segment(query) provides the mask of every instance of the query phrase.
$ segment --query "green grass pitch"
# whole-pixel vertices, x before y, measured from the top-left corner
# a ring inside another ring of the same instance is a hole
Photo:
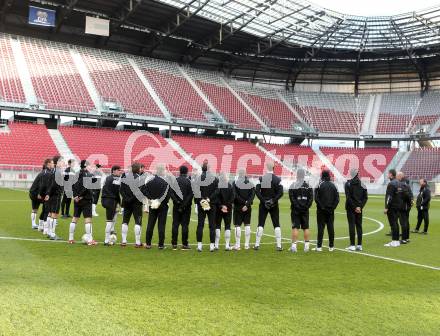
[[[381,226],[377,221],[386,224],[382,230],[365,236],[364,252],[381,258],[336,250],[331,253],[326,249],[321,253],[304,253],[302,243],[298,254],[286,252],[291,242],[284,240],[284,252],[275,252],[274,238],[265,235],[261,251],[228,252],[221,250],[216,253],[174,250],[142,249],[98,246],[90,247],[79,244],[70,246],[65,243],[27,240],[21,238],[40,239],[41,234],[30,229],[30,203],[26,192],[1,189],[0,194],[0,237],[19,237],[21,239],[0,238],[0,335],[248,335],[440,335],[440,271],[416,265],[440,266],[440,202],[432,201],[430,233],[426,236],[412,234],[410,245],[388,250],[382,245],[390,239],[384,235],[390,230],[383,214],[383,197],[370,198],[364,214],[364,233],[377,231]],[[336,241],[336,248],[345,248],[348,244],[346,237],[348,233],[342,198],[336,217],[336,235],[343,238]],[[281,205],[282,234],[284,238],[290,238],[290,223],[288,197],[284,195]],[[95,219],[93,229],[95,238],[102,242],[104,233],[104,211],[99,207],[100,218]],[[58,228],[58,234],[66,240],[69,221],[61,218]],[[311,211],[311,239],[316,239],[315,209]],[[193,215],[190,230],[190,242],[195,243],[195,224]],[[80,240],[85,228],[82,221],[77,227],[76,240]],[[274,235],[270,220],[266,225],[265,234]],[[166,242],[170,243],[171,221],[169,217]],[[133,226],[131,222],[129,241],[134,242]],[[411,223],[414,228],[416,211],[412,210]],[[251,229],[255,232],[256,216],[255,210]],[[116,228],[120,233],[120,217]],[[158,242],[156,230],[153,241]],[[407,261],[415,264],[405,264],[398,261]],[[144,216],[143,232],[147,222]],[[205,230],[205,241],[209,237]]]

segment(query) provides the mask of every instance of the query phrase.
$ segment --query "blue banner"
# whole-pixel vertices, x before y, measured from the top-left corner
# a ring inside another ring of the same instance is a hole
[[[28,22],[29,24],[42,26],[53,27],[55,26],[56,13],[55,10],[51,10],[49,9],[32,6],[29,6],[29,17]]]

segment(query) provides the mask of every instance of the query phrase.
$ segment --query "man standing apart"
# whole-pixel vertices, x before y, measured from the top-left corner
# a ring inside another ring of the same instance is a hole
[[[420,186],[419,195],[418,193],[416,205],[418,212],[418,217],[416,229],[413,232],[418,234],[422,221],[424,221],[424,227],[423,234],[427,234],[428,229],[429,225],[429,210],[431,198],[431,193],[426,179],[421,179],[419,182]]]

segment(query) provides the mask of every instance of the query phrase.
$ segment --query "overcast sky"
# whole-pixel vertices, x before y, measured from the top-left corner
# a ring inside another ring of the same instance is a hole
[[[440,4],[440,0],[362,0],[312,0],[310,1],[325,8],[348,14],[360,15],[364,16],[391,15],[405,13],[430,7]]]

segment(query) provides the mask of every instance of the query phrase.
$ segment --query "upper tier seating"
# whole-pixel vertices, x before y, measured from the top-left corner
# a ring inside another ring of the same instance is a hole
[[[250,87],[249,85],[245,86],[244,85],[230,84],[233,88],[240,96],[260,117],[268,127],[283,130],[292,131],[295,124],[300,123],[293,112],[289,110],[285,103],[276,95],[276,91],[267,89]]]
[[[404,94],[383,94],[381,103],[376,132],[379,134],[403,134],[409,131],[411,121],[416,112],[421,100],[420,95],[406,93]]]
[[[244,128],[253,129],[261,129],[262,127],[254,117],[230,91],[222,81],[219,73],[203,71],[190,68],[184,68],[195,81],[199,87],[216,108],[223,116],[227,122],[237,125]]]
[[[42,166],[43,162],[46,158],[59,154],[49,134],[45,125],[20,122],[12,122],[8,124],[10,132],[0,133],[0,164],[28,165],[37,166]]]
[[[238,140],[213,138],[202,136],[198,137],[190,136],[174,135],[173,139],[178,142],[183,149],[189,154],[200,164],[207,158],[212,171],[217,172],[236,173],[239,168],[246,168],[248,175],[261,175],[265,170],[265,163],[273,161],[264,155],[255,145],[245,140]],[[275,167],[275,173],[280,174],[282,169],[277,165]]]
[[[87,48],[78,48],[87,66],[94,84],[97,90],[104,101],[108,100],[113,102],[115,101],[121,104],[125,111],[137,114],[163,118],[163,114],[152,98],[149,93],[128,61],[128,55],[124,54],[119,54],[104,50],[99,50]]]
[[[359,134],[363,123],[369,100],[369,96],[360,96],[357,98],[350,94],[298,92],[293,94],[289,92],[284,92],[286,99],[303,117],[312,127],[324,133],[351,134]]]
[[[39,101],[45,105],[47,109],[81,112],[89,112],[95,108],[86,88],[69,52],[69,47],[65,44],[56,43],[51,41],[44,41],[30,38],[20,37],[21,46],[28,66],[35,93]]]
[[[319,149],[341,173],[345,177],[350,178],[350,170],[354,168],[359,169],[359,176],[362,178],[369,178],[371,183],[379,179],[383,174],[386,168],[391,162],[397,152],[397,149],[391,148],[339,148],[323,147]]]
[[[11,46],[10,38],[8,35],[0,34],[0,102],[4,100],[4,101],[17,103],[25,103],[26,100],[16,66],[14,57]]]
[[[416,132],[423,128],[425,132],[430,132],[435,123],[440,117],[440,92],[436,91],[429,91],[423,95],[423,99],[421,100],[416,113],[411,123],[410,132]]]
[[[206,113],[211,110],[187,80],[183,77],[178,68],[177,63],[162,61],[152,59],[136,58],[141,67],[144,74],[168,109],[173,117],[185,120],[207,122]]]
[[[440,148],[420,148],[412,151],[408,159],[401,170],[405,173],[406,177],[412,180],[426,178],[428,181],[440,175]]]
[[[145,164],[147,170],[153,171],[158,164],[163,164],[167,166],[167,169],[173,172],[177,171],[180,165],[186,163],[178,153],[172,149],[164,139],[158,134],[154,134],[154,137],[144,135],[134,142],[134,146],[128,146],[126,152],[125,148],[133,131],[121,131],[112,129],[77,127],[61,126],[60,131],[73,153],[81,159],[87,159],[91,161],[99,161],[105,168],[117,164],[127,168],[134,160]],[[100,159],[100,154],[104,154],[107,158],[107,162]]]

